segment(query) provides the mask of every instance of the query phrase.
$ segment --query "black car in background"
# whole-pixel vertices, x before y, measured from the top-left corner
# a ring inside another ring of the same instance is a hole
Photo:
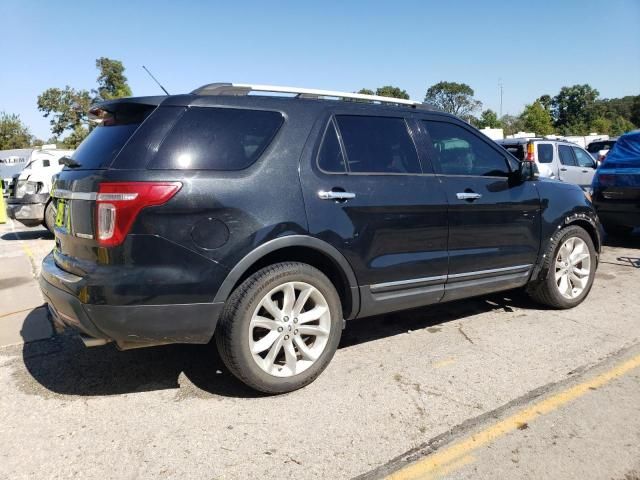
[[[593,181],[593,202],[604,227],[607,233],[614,235],[627,235],[632,232],[635,227],[640,227],[640,131],[636,131],[621,136],[606,156],[604,162],[598,169]]]
[[[601,244],[597,216],[587,195],[578,186],[537,178],[532,162],[521,162],[462,120],[408,100],[318,90],[212,83],[186,95],[128,98],[101,103],[90,112],[99,124],[68,160],[52,194],[56,202],[55,250],[43,261],[40,285],[57,323],[79,329],[87,346],[113,341],[122,349],[169,343],[209,343],[214,337],[222,358],[232,373],[255,389],[273,393],[290,391],[312,382],[333,358],[346,320],[522,287],[536,300],[554,308],[572,308],[583,301],[592,287]]]

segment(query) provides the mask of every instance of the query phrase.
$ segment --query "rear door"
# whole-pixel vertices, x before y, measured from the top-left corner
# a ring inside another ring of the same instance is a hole
[[[411,121],[400,115],[355,115],[337,110],[334,116],[327,116],[317,124],[310,138],[315,139],[305,152],[300,172],[310,233],[332,245],[344,255],[354,269],[361,291],[361,316],[436,302],[442,298],[447,270],[447,200],[440,183],[426,160],[421,162],[414,143],[415,131]]]
[[[583,188],[590,188],[596,168],[596,163],[590,154],[581,148],[576,146],[571,146],[576,159],[577,165],[580,170],[580,180],[578,184]]]
[[[579,167],[571,145],[558,144],[558,154],[560,162],[559,175],[559,180],[569,183],[580,185],[582,181],[582,168]]]
[[[425,116],[422,123],[429,141],[433,164],[445,189],[449,205],[449,271],[444,300],[448,300],[522,285],[526,282],[538,254],[540,230],[540,200],[534,182],[516,182],[509,176],[518,164],[495,144],[488,141],[464,123],[435,116]]]

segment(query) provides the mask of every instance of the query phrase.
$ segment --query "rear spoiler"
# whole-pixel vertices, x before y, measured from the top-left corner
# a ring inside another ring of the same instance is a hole
[[[94,123],[109,125],[127,123],[134,121],[139,121],[163,102],[168,97],[164,96],[147,96],[143,97],[129,97],[101,102],[91,106],[88,115],[89,120]]]

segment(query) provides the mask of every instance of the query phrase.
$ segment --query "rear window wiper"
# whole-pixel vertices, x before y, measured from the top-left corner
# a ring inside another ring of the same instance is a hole
[[[68,156],[64,156],[60,158],[60,161],[66,166],[70,168],[77,168],[81,166],[82,165],[75,160]]]

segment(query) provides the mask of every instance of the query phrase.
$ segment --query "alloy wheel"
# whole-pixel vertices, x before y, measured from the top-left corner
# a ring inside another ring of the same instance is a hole
[[[566,240],[558,251],[555,264],[555,278],[556,284],[561,295],[568,299],[574,299],[582,294],[588,283],[591,273],[591,257],[588,246],[585,241],[577,237],[571,237]]]
[[[305,282],[287,282],[273,289],[264,296],[253,313],[250,323],[249,346],[253,359],[262,370],[271,375],[279,377],[288,377],[296,375],[310,368],[323,352],[328,342],[331,326],[331,316],[329,307],[325,298],[317,288]]]

